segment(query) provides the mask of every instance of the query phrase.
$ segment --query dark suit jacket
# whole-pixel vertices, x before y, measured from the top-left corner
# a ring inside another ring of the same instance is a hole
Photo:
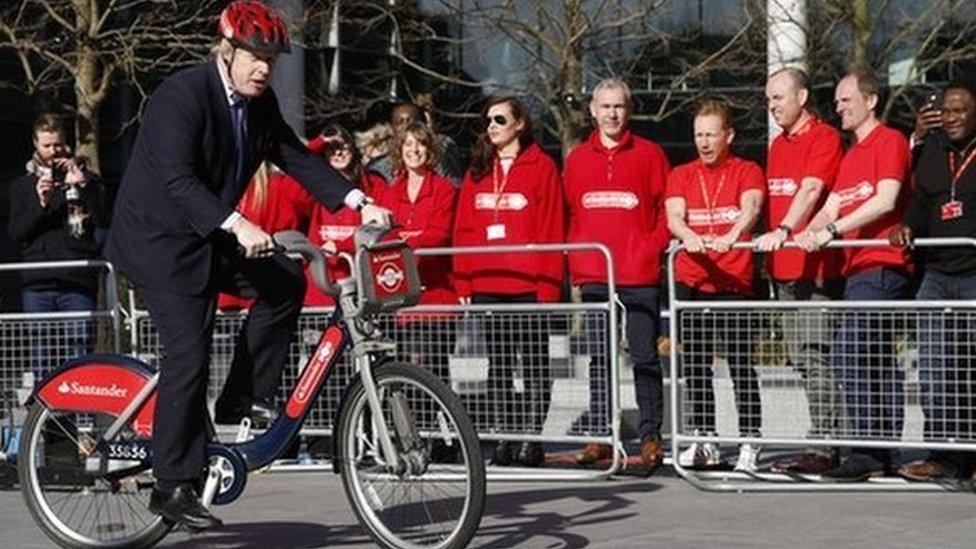
[[[234,181],[235,146],[228,103],[215,62],[211,61],[174,74],[160,85],[151,97],[117,196],[112,222],[104,254],[139,286],[184,294],[198,294],[210,290],[218,245],[229,240],[219,226],[233,211],[258,165],[267,158],[292,176],[328,209],[335,211],[343,206],[343,199],[353,186],[323,159],[310,153],[282,118],[275,94],[269,89],[248,103],[247,138],[249,164],[242,182]]]

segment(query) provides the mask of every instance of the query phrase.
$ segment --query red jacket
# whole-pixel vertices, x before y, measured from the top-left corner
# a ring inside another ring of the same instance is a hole
[[[431,170],[426,175],[414,202],[410,201],[408,194],[408,183],[406,175],[399,175],[392,185],[374,194],[377,203],[390,210],[396,223],[401,226],[399,234],[412,248],[439,247],[450,247],[453,227],[457,192],[451,181]],[[423,291],[420,304],[456,304],[458,300],[454,287],[450,255],[418,257],[418,268]],[[442,315],[424,315],[424,319],[444,317]]]
[[[462,184],[458,203],[454,233],[454,246],[485,246],[536,243],[562,243],[564,234],[564,208],[560,178],[555,162],[534,144],[518,154],[505,178],[497,160],[493,171],[475,181],[468,172]],[[563,270],[563,256],[559,253],[532,254],[514,253],[510,254],[490,254],[458,255],[454,257],[455,286],[459,295],[467,297],[475,293],[513,294],[536,292],[539,302],[559,301]],[[489,227],[494,233],[489,241]]]
[[[238,205],[237,209],[243,216],[269,234],[285,230],[298,230],[303,232],[307,230],[312,209],[316,204],[315,200],[293,179],[283,172],[271,172],[266,194],[263,203],[259,203],[254,195],[256,187],[252,181]],[[253,300],[222,293],[218,297],[218,309],[225,310],[247,309]]]
[[[335,242],[338,252],[346,252],[351,254],[355,253],[354,232],[361,224],[361,217],[358,211],[345,207],[333,213],[318,203],[313,209],[308,234],[310,242],[320,247],[329,241]],[[335,301],[332,297],[322,293],[306,272],[308,286],[306,292],[305,305],[312,307],[325,307],[334,305]],[[350,275],[349,266],[345,259],[337,257],[330,257],[327,264],[329,280],[334,282]],[[385,180],[379,175],[363,170],[359,184],[360,189],[370,189],[374,192],[386,186]]]
[[[587,141],[576,147],[567,158],[564,171],[564,187],[569,210],[568,242],[597,242],[607,245],[613,254],[616,282],[622,286],[659,285],[661,276],[661,257],[669,242],[664,197],[670,167],[664,152],[657,144],[627,132],[616,148],[608,149],[602,145],[598,131],[594,131]],[[574,285],[607,282],[606,261],[598,252],[569,253],[570,271]]]

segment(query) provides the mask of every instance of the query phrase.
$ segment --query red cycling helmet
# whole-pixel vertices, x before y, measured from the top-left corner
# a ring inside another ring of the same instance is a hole
[[[288,31],[286,23],[276,10],[260,2],[252,0],[238,0],[229,4],[221,14],[218,26],[219,34],[237,47],[258,53],[273,54],[287,53],[291,51]]]

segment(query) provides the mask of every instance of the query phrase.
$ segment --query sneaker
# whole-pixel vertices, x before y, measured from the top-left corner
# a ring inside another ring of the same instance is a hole
[[[720,464],[720,453],[716,444],[712,443],[700,443],[696,442],[679,454],[678,462],[681,467],[698,469],[712,467],[716,466]]]
[[[745,443],[740,446],[738,460],[733,470],[740,472],[753,473],[758,470],[757,463],[759,454],[761,450],[761,446]]]

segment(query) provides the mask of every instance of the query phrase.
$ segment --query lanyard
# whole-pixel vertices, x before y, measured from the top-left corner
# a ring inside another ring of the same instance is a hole
[[[955,202],[957,183],[972,162],[976,154],[976,146],[971,146],[970,152],[966,155],[958,169],[956,167],[956,161],[955,154],[951,151],[949,152],[948,157],[951,179],[951,200]]]
[[[703,170],[699,169],[697,173],[700,185],[701,194],[708,212],[708,216],[709,234],[714,235],[713,222],[714,224],[714,211],[717,205],[718,200],[726,179],[727,172],[724,169],[720,179],[714,196],[710,196],[706,189],[705,178],[703,174]]]
[[[513,166],[510,166],[507,173],[503,173],[500,160],[496,158],[493,167],[493,175],[492,179],[494,198],[494,219],[496,223],[499,219],[499,212],[501,200],[505,187],[507,186],[509,173],[510,173]]]

